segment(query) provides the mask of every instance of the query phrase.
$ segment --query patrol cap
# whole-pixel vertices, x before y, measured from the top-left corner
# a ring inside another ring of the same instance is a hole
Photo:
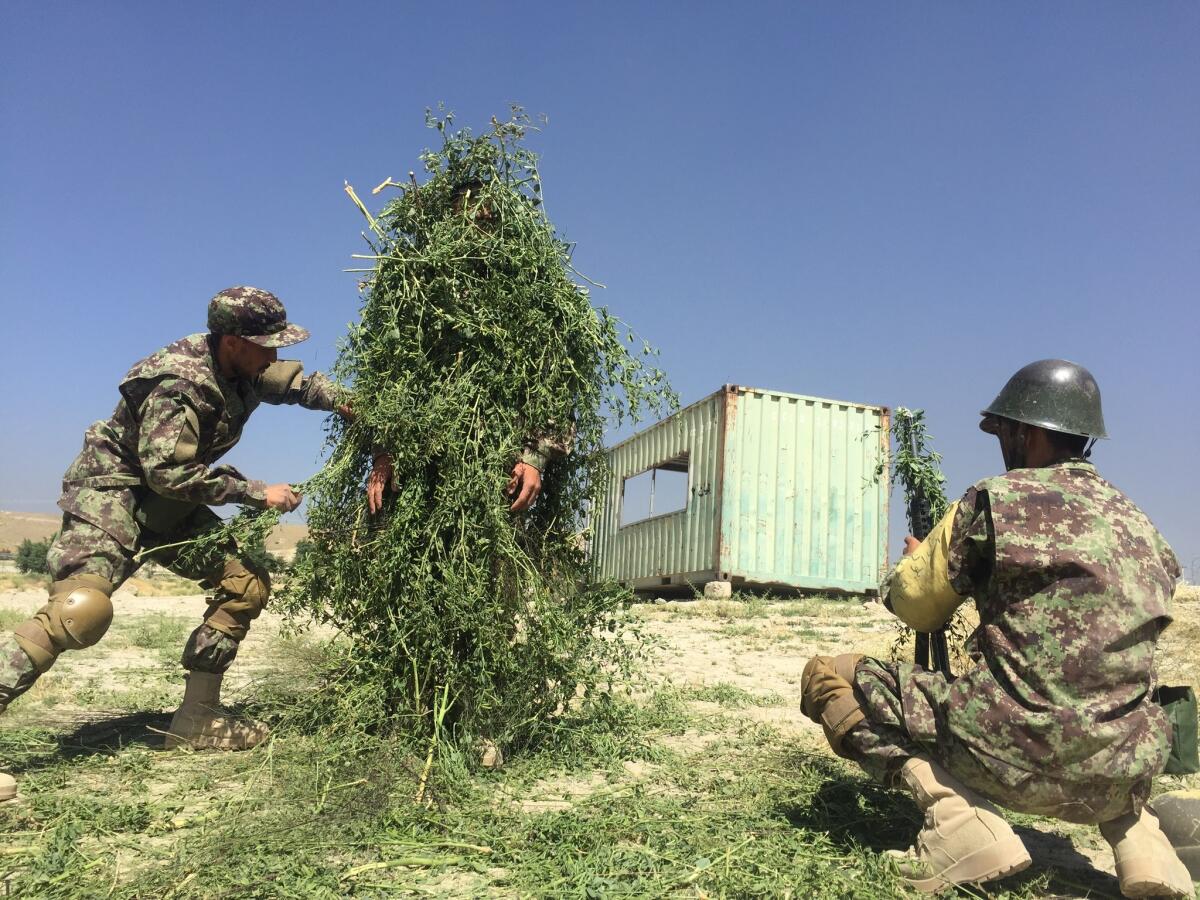
[[[1058,432],[1096,438],[1107,438],[1102,411],[1099,387],[1090,372],[1081,365],[1063,359],[1045,359],[1028,364],[1015,373],[992,402],[981,414],[985,417],[980,426],[983,431],[993,432],[996,416]]]
[[[278,348],[293,345],[309,338],[310,333],[307,329],[288,322],[285,307],[276,296],[266,291],[248,286],[235,286],[221,291],[209,302],[207,322],[211,334],[239,336],[267,348]]]

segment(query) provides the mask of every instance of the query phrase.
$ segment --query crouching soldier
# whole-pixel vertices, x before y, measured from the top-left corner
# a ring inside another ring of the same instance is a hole
[[[803,711],[822,726],[833,749],[884,783],[906,787],[924,813],[924,827],[899,864],[914,886],[925,891],[1003,877],[1026,868],[1031,860],[1022,842],[992,805],[1098,826],[1114,852],[1121,891],[1127,896],[1193,896],[1192,880],[1146,805],[1153,777],[1161,772],[1169,754],[1170,729],[1163,711],[1150,697],[1156,685],[1155,650],[1158,636],[1170,621],[1170,603],[1180,571],[1173,552],[1145,515],[1086,460],[1089,441],[1105,436],[1098,386],[1086,369],[1063,360],[1042,360],[1017,371],[983,415],[980,429],[998,437],[1007,473],[973,485],[921,543],[911,538],[888,584],[888,607],[914,628],[927,632],[942,626],[965,597],[975,598],[981,622],[971,641],[972,668],[956,678],[860,656],[816,657],[803,674]]]
[[[246,421],[261,401],[331,412],[339,401],[337,387],[320,373],[305,377],[299,362],[277,361],[277,349],[306,340],[308,331],[287,321],[283,304],[268,291],[239,286],[218,293],[208,305],[208,332],[185,337],[135,364],[119,386],[121,397],[110,420],[94,423],[85,435],[83,449],[65,474],[59,505],[64,512],[61,530],[47,555],[52,582],[49,601],[31,618],[0,638],[0,711],[32,686],[63,651],[90,647],[101,639],[113,619],[112,594],[147,558],[184,577],[195,579],[211,592],[207,614],[185,644],[181,663],[188,672],[183,702],[172,719],[165,746],[235,750],[253,747],[267,736],[265,725],[228,716],[219,707],[220,684],[251,624],[268,602],[270,577],[230,546],[198,558],[186,552],[186,542],[220,524],[208,505],[232,503],[291,511],[302,499],[289,486],[248,479],[229,466],[212,465],[238,442]],[[0,800],[14,797],[17,786],[11,777],[0,774]]]

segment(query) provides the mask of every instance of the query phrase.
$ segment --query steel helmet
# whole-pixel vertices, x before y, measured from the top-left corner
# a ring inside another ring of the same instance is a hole
[[[1102,411],[1100,392],[1095,379],[1087,369],[1075,363],[1060,359],[1045,359],[1028,364],[1013,375],[981,415],[1001,417],[1058,432],[1084,436],[1095,439],[1107,437]]]

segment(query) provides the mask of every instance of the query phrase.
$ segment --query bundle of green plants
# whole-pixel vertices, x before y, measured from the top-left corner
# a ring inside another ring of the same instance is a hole
[[[941,455],[929,447],[931,439],[926,430],[924,410],[897,407],[891,418],[891,432],[893,440],[892,483],[901,485],[909,518],[910,533],[919,528],[919,523],[912,521],[913,498],[921,496],[928,505],[929,521],[935,524],[943,517],[949,505],[945,492],[945,480],[940,468]]]
[[[901,485],[910,533],[916,533],[941,520],[950,505],[945,490],[945,479],[940,467],[942,456],[931,448],[931,439],[926,428],[924,410],[897,407],[892,414],[890,427],[893,443],[891,483]],[[947,644],[953,658],[961,664],[966,660],[965,643],[971,630],[961,612],[955,612],[946,626]],[[901,624],[901,631],[892,654],[898,657],[913,644],[914,631]],[[913,521],[914,508],[920,506],[919,500],[926,505],[927,523]]]
[[[510,745],[530,741],[570,704],[584,703],[627,675],[637,656],[637,641],[621,616],[627,593],[615,585],[588,582],[586,521],[605,488],[604,432],[610,426],[675,407],[675,399],[648,346],[633,347],[634,336],[604,309],[595,307],[571,264],[571,249],[546,216],[537,158],[525,145],[532,123],[519,110],[480,133],[453,129],[451,116],[426,115],[441,145],[422,154],[424,178],[389,179],[375,191],[397,192],[375,216],[348,186],[369,225],[360,317],[341,347],[334,374],[353,389],[353,422],[332,419],[330,463],[308,486],[310,544],[289,575],[286,604],[337,628],[350,648],[342,684],[376,701],[370,714],[420,733],[489,738]],[[570,442],[571,452],[544,467],[541,496],[528,512],[511,513],[505,484],[525,444],[542,436]],[[382,510],[372,516],[364,503],[364,483],[374,456],[390,455],[394,472]]]

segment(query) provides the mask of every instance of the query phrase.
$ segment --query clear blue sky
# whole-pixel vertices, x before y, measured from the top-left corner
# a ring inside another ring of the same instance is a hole
[[[953,493],[1002,467],[994,440],[976,431],[977,414],[1016,367],[1037,358],[1060,355],[1089,365],[1101,383],[1111,435],[1094,456],[1102,470],[1146,509],[1199,578],[1197,293],[1200,263],[1200,6],[1185,2],[674,4],[63,3],[42,1],[0,8],[0,292],[4,305],[0,509],[53,511],[60,479],[90,422],[110,414],[119,378],[132,362],[177,337],[203,329],[205,301],[221,287],[244,282],[274,290],[314,336],[297,354],[311,367],[327,366],[358,303],[349,255],[361,248],[361,219],[341,190],[347,179],[364,193],[387,176],[403,177],[429,142],[422,109],[443,100],[464,124],[480,125],[515,101],[550,121],[532,145],[542,153],[548,213],[577,247],[578,267],[609,287],[597,297],[654,343],[686,402],[732,382],[849,400],[926,407]],[[289,408],[262,410],[229,460],[255,478],[299,481],[318,467],[320,416]]]

